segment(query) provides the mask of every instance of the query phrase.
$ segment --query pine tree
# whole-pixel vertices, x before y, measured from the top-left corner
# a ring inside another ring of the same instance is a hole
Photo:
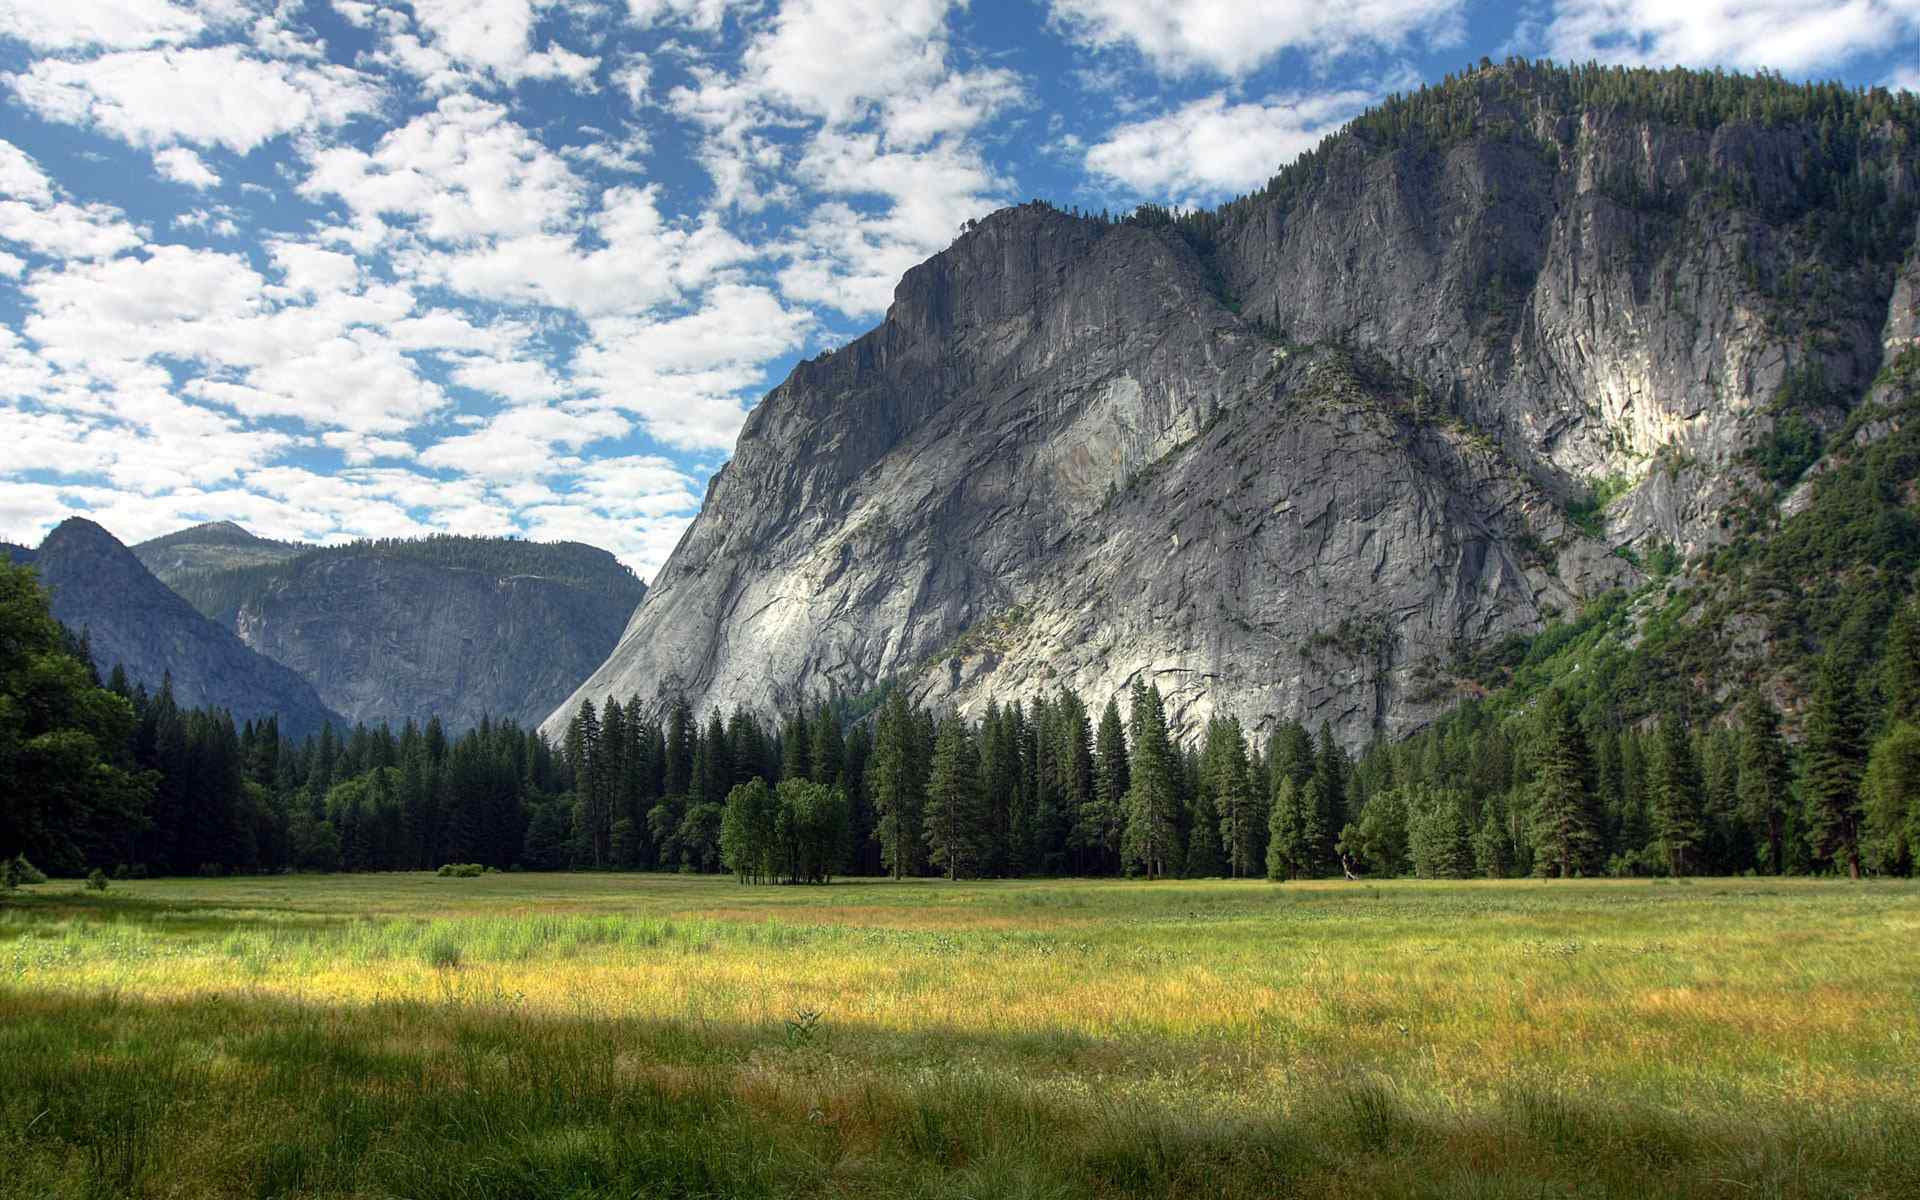
[[[919,775],[917,741],[914,715],[908,710],[902,693],[897,690],[890,695],[879,717],[870,775],[873,806],[876,816],[875,838],[880,842],[882,862],[895,879],[918,873],[921,860],[923,784]]]
[[[693,770],[697,734],[690,705],[683,697],[676,697],[671,704],[666,730],[664,782],[664,795],[684,799],[688,796],[694,783]]]
[[[1706,834],[1702,817],[1701,780],[1683,718],[1670,711],[1659,724],[1651,780],[1655,835],[1671,875],[1678,877],[1697,871]]]
[[[1185,863],[1186,878],[1217,878],[1226,871],[1222,859],[1220,832],[1220,818],[1212,795],[1204,788],[1196,792],[1190,821]]]
[[[1920,726],[1900,721],[1875,743],[1869,755],[1863,787],[1866,858],[1870,866],[1887,873],[1906,874],[1913,870],[1916,858],[1920,858]]]
[[[1889,626],[1881,669],[1881,687],[1885,700],[1885,718],[1890,723],[1902,722],[1920,726],[1920,598],[1901,606]]]
[[[926,796],[923,832],[933,866],[945,868],[949,881],[974,872],[983,851],[984,809],[978,748],[965,720],[952,714],[940,723]]]
[[[1130,789],[1128,794],[1124,854],[1129,865],[1141,867],[1149,880],[1177,872],[1179,851],[1176,812],[1179,803],[1174,752],[1169,739],[1162,702],[1156,688],[1136,681],[1132,693],[1132,753],[1129,763]]]
[[[1274,797],[1270,812],[1268,846],[1266,856],[1267,878],[1277,881],[1297,879],[1311,874],[1317,852],[1318,832],[1316,825],[1319,802],[1313,794],[1322,784],[1311,776],[1304,787],[1299,786],[1291,773],[1277,773]]]
[[[1785,872],[1785,832],[1791,783],[1785,744],[1781,735],[1779,714],[1757,690],[1749,695],[1742,706],[1738,764],[1737,792],[1743,816],[1752,827],[1765,832],[1767,870],[1776,876]]]
[[[1077,695],[1063,688],[1054,708],[1056,750],[1052,760],[1057,776],[1058,802],[1061,812],[1065,844],[1071,851],[1070,865],[1074,874],[1085,875],[1100,844],[1100,831],[1087,825],[1094,798],[1094,765],[1092,731],[1086,707]],[[1069,864],[1063,857],[1062,869]]]
[[[845,743],[838,719],[827,704],[821,703],[817,708],[809,730],[808,775],[813,781],[829,788],[843,785],[842,774],[844,769]]]
[[[1122,721],[1116,700],[1110,699],[1102,712],[1096,738],[1093,806],[1095,811],[1088,825],[1098,830],[1101,862],[1105,870],[1113,871],[1119,869],[1121,846],[1125,828],[1125,801],[1130,788],[1128,753]]]
[[[1536,872],[1549,877],[1569,878],[1590,868],[1599,844],[1593,821],[1588,782],[1587,746],[1584,735],[1562,693],[1552,688],[1543,699],[1540,720],[1541,749],[1533,788],[1532,832]]]
[[[1228,873],[1232,878],[1254,877],[1263,867],[1266,815],[1250,776],[1245,737],[1237,718],[1216,719],[1208,724],[1205,757],[1207,786],[1220,819],[1220,834]]]
[[[1315,870],[1329,873],[1339,862],[1336,846],[1339,833],[1346,825],[1347,801],[1351,764],[1343,748],[1334,740],[1329,723],[1323,722],[1320,729],[1314,765],[1317,836]]]
[[[1819,860],[1844,866],[1854,880],[1860,878],[1861,784],[1865,763],[1865,726],[1854,682],[1854,669],[1839,654],[1828,654],[1807,715],[1804,753],[1806,818],[1808,845]]]

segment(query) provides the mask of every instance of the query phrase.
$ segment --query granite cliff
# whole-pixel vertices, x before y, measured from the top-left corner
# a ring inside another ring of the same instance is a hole
[[[103,675],[120,665],[130,680],[156,691],[169,676],[176,700],[184,707],[214,706],[229,709],[237,722],[277,715],[282,733],[295,738],[318,732],[326,722],[341,724],[341,716],[327,707],[310,683],[294,671],[245,645],[233,632],[206,618],[147,570],[137,556],[98,524],[72,517],[55,528],[34,552],[14,554],[34,567],[50,593],[52,616],[88,639],[94,661]]]
[[[1157,681],[1186,733],[1217,711],[1264,731],[1286,717],[1328,722],[1349,743],[1421,727],[1459,695],[1450,664],[1642,578],[1649,555],[1701,563],[1739,532],[1731,513],[1774,524],[1819,453],[1797,459],[1788,431],[1836,432],[1916,332],[1916,100],[1723,75],[1509,65],[1486,68],[1369,113],[1250,196],[1211,213],[1147,209],[1118,222],[1031,204],[992,215],[903,279],[882,325],[845,347],[801,364],[754,409],[705,503],[609,658],[543,726],[557,737],[583,698],[684,696],[700,708],[787,709],[812,697],[902,685],[923,701],[968,711],[1069,686],[1097,705],[1139,677]]]
[[[400,724],[437,715],[452,732],[474,727],[484,716],[534,725],[571,692],[609,653],[645,590],[635,575],[605,551],[576,543],[532,543],[500,538],[436,537],[317,547],[267,541],[225,523],[200,526],[140,545],[136,551],[201,612],[235,632],[247,645],[309,678],[326,703],[356,722]]]

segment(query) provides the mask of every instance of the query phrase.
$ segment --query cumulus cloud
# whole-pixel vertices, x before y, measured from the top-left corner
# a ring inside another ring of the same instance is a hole
[[[223,16],[232,19],[234,6],[215,3],[201,6],[201,11],[165,0],[0,0],[0,36],[12,36],[41,51],[70,51],[87,48],[131,49],[190,41]]]
[[[43,204],[51,202],[53,198],[52,182],[31,156],[9,141],[0,138],[0,196],[17,198],[30,203]]]
[[[554,79],[589,88],[600,59],[574,53],[555,43],[540,51],[533,48],[536,19],[536,6],[527,0],[411,0],[416,20],[427,36],[423,44],[401,64],[414,72],[430,78],[450,70],[471,72],[509,86],[531,79]]]
[[[160,146],[177,140],[204,146],[221,145],[243,155],[273,138],[296,131],[336,127],[379,108],[384,93],[378,84],[352,68],[329,64],[295,63],[260,58],[241,46],[232,45],[123,51],[83,60],[45,58],[4,79],[21,103],[43,119],[94,128],[137,146]]]
[[[177,146],[157,151],[154,155],[155,165],[162,177],[199,190],[217,186],[220,182],[219,176],[192,150]]]
[[[1834,65],[1858,54],[1883,50],[1894,42],[1920,34],[1920,4],[1912,0],[1845,0],[1812,6],[1797,0],[1693,0],[1681,5],[1659,0],[1560,0],[1546,29],[1547,50],[1555,57],[1579,61],[1594,60],[1639,65],[1682,65],[1798,71]]]
[[[1284,164],[1311,147],[1378,98],[1367,91],[1350,91],[1273,97],[1261,102],[1231,104],[1224,93],[1212,94],[1165,115],[1117,127],[1085,153],[1087,169],[1139,195],[1173,199],[1186,204],[1203,203],[1260,186]]]
[[[726,284],[712,287],[697,310],[668,319],[612,318],[594,322],[592,341],[574,356],[574,381],[601,404],[640,416],[652,436],[665,444],[686,449],[730,449],[746,414],[740,394],[761,380],[763,362],[799,347],[812,323],[809,313],[786,306],[768,289],[758,285]]]
[[[1464,0],[1359,0],[1334,5],[1314,0],[1051,0],[1050,9],[1055,25],[1080,44],[1099,49],[1123,47],[1138,53],[1155,71],[1175,76],[1204,71],[1230,77],[1244,76],[1288,49],[1336,55],[1363,49],[1399,49],[1417,40],[1435,48],[1456,45],[1463,35]]]
[[[438,242],[469,243],[493,236],[532,234],[562,225],[583,199],[585,186],[564,160],[510,119],[505,107],[466,94],[444,97],[434,109],[385,134],[371,152],[349,145],[318,146],[309,152],[309,170],[299,186],[300,194],[316,201],[335,196],[357,217],[413,221],[422,235]]]

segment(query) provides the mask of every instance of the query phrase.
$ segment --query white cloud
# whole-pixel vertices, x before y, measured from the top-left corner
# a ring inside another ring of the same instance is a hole
[[[901,272],[949,243],[961,223],[1004,203],[1009,184],[988,164],[972,134],[983,122],[1025,98],[1020,77],[1001,69],[955,67],[947,22],[950,0],[793,0],[746,45],[738,75],[696,66],[693,86],[676,88],[669,96],[670,109],[705,131],[698,155],[714,181],[718,206],[752,212],[773,203],[802,204],[797,184],[846,202],[810,202],[801,228],[778,246],[787,263],[778,276],[783,292],[792,300],[830,305],[854,316],[883,310]],[[798,152],[786,149],[794,130],[800,131]]]
[[[624,55],[620,65],[610,73],[610,79],[624,94],[630,107],[637,109],[645,104],[651,77],[651,62],[647,54],[635,52]]]
[[[592,443],[620,437],[629,432],[630,424],[616,412],[604,409],[573,410],[561,407],[523,406],[498,412],[476,431],[448,438],[423,451],[419,459],[425,465],[461,471],[469,477],[491,480],[538,479],[582,467],[581,460],[560,450],[576,451]]]
[[[728,11],[736,10],[744,14],[761,8],[760,0],[628,0],[629,18],[636,26],[647,27],[662,24],[680,25],[701,32],[716,32],[721,28]]]
[[[231,19],[233,5],[207,4],[200,11],[164,0],[0,0],[0,35],[15,37],[36,49],[46,51],[68,51],[92,47],[131,49],[190,41],[208,27],[205,11]]]
[[[0,138],[0,196],[17,198],[35,204],[51,203],[54,194],[51,180],[27,153],[9,141]]]
[[[219,177],[193,150],[176,146],[157,151],[154,155],[154,162],[162,177],[196,189],[204,189],[216,186],[221,182]]]
[[[575,354],[573,377],[577,386],[596,395],[598,403],[641,416],[650,434],[663,443],[686,449],[730,449],[746,414],[739,394],[761,382],[763,362],[799,347],[812,323],[810,313],[786,307],[766,287],[725,283],[709,290],[700,309],[668,320],[616,318],[593,322],[593,342]]]
[[[600,59],[573,53],[556,44],[543,51],[533,51],[532,42],[536,22],[535,5],[526,0],[411,0],[418,24],[427,35],[427,54],[414,50],[401,63],[429,79],[452,67],[480,73],[510,87],[526,79],[559,79],[589,91]]]
[[[9,199],[0,203],[0,240],[11,241],[40,254],[59,259],[90,260],[108,258],[143,244],[143,232],[126,222],[118,210],[103,204],[78,205],[62,202],[41,208]]]
[[[1662,0],[1561,0],[1545,33],[1550,53],[1556,57],[1644,65],[1680,65],[1799,71],[1837,64],[1857,54],[1882,50],[1899,39],[1920,33],[1920,4],[1912,0],[1851,0],[1811,5],[1799,0],[1691,0],[1681,5]]]
[[[675,302],[725,269],[753,257],[753,252],[710,216],[694,227],[670,225],[657,212],[655,187],[607,189],[590,226],[603,245],[590,251],[581,249],[573,232],[502,238],[480,248],[453,254],[430,252],[407,256],[403,261],[410,271],[465,295],[509,303],[538,303],[591,317],[636,312]]]
[[[1335,55],[1366,49],[1398,49],[1417,39],[1439,49],[1456,44],[1462,36],[1463,0],[1360,0],[1331,4],[1316,0],[1049,0],[1052,19],[1070,37],[1093,48],[1130,47],[1162,74],[1181,75],[1204,70],[1231,77],[1245,76],[1285,50],[1296,49]]]
[[[1920,67],[1911,66],[1896,70],[1886,81],[1884,86],[1892,90],[1902,90],[1920,92]]]
[[[1191,205],[1250,190],[1266,182],[1281,166],[1315,144],[1378,98],[1367,91],[1272,97],[1260,103],[1230,104],[1222,92],[1200,99],[1164,116],[1118,127],[1085,152],[1088,171],[1123,185],[1133,193]]]
[[[372,153],[344,145],[310,150],[311,170],[297,190],[311,200],[337,195],[357,217],[390,217],[416,221],[420,234],[440,242],[465,243],[488,237],[532,234],[562,225],[582,201],[585,186],[561,158],[509,119],[506,108],[464,94],[443,98],[435,109],[384,135]]]
[[[4,77],[22,103],[46,120],[94,127],[136,146],[162,145],[177,140],[206,146],[223,145],[242,155],[271,139],[290,132],[335,127],[378,109],[384,93],[375,82],[348,67],[261,60],[235,44],[212,47],[118,52],[87,60],[39,59],[23,72]]]

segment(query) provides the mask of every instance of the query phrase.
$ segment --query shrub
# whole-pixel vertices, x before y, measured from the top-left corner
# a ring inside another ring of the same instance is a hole
[[[444,877],[467,878],[477,877],[486,873],[490,869],[480,864],[474,863],[448,863],[438,868],[437,875]]]
[[[437,933],[422,946],[421,955],[424,962],[432,968],[447,970],[458,969],[462,960],[462,947],[451,935],[444,933]],[[473,864],[458,864],[464,866]],[[441,873],[445,873],[444,866]]]
[[[85,886],[88,890],[99,892],[105,892],[109,886],[108,876],[100,868],[95,868],[86,877]]]
[[[22,885],[39,884],[47,882],[47,876],[22,856],[18,855],[0,865],[0,877],[3,877],[4,887],[9,890]]]

